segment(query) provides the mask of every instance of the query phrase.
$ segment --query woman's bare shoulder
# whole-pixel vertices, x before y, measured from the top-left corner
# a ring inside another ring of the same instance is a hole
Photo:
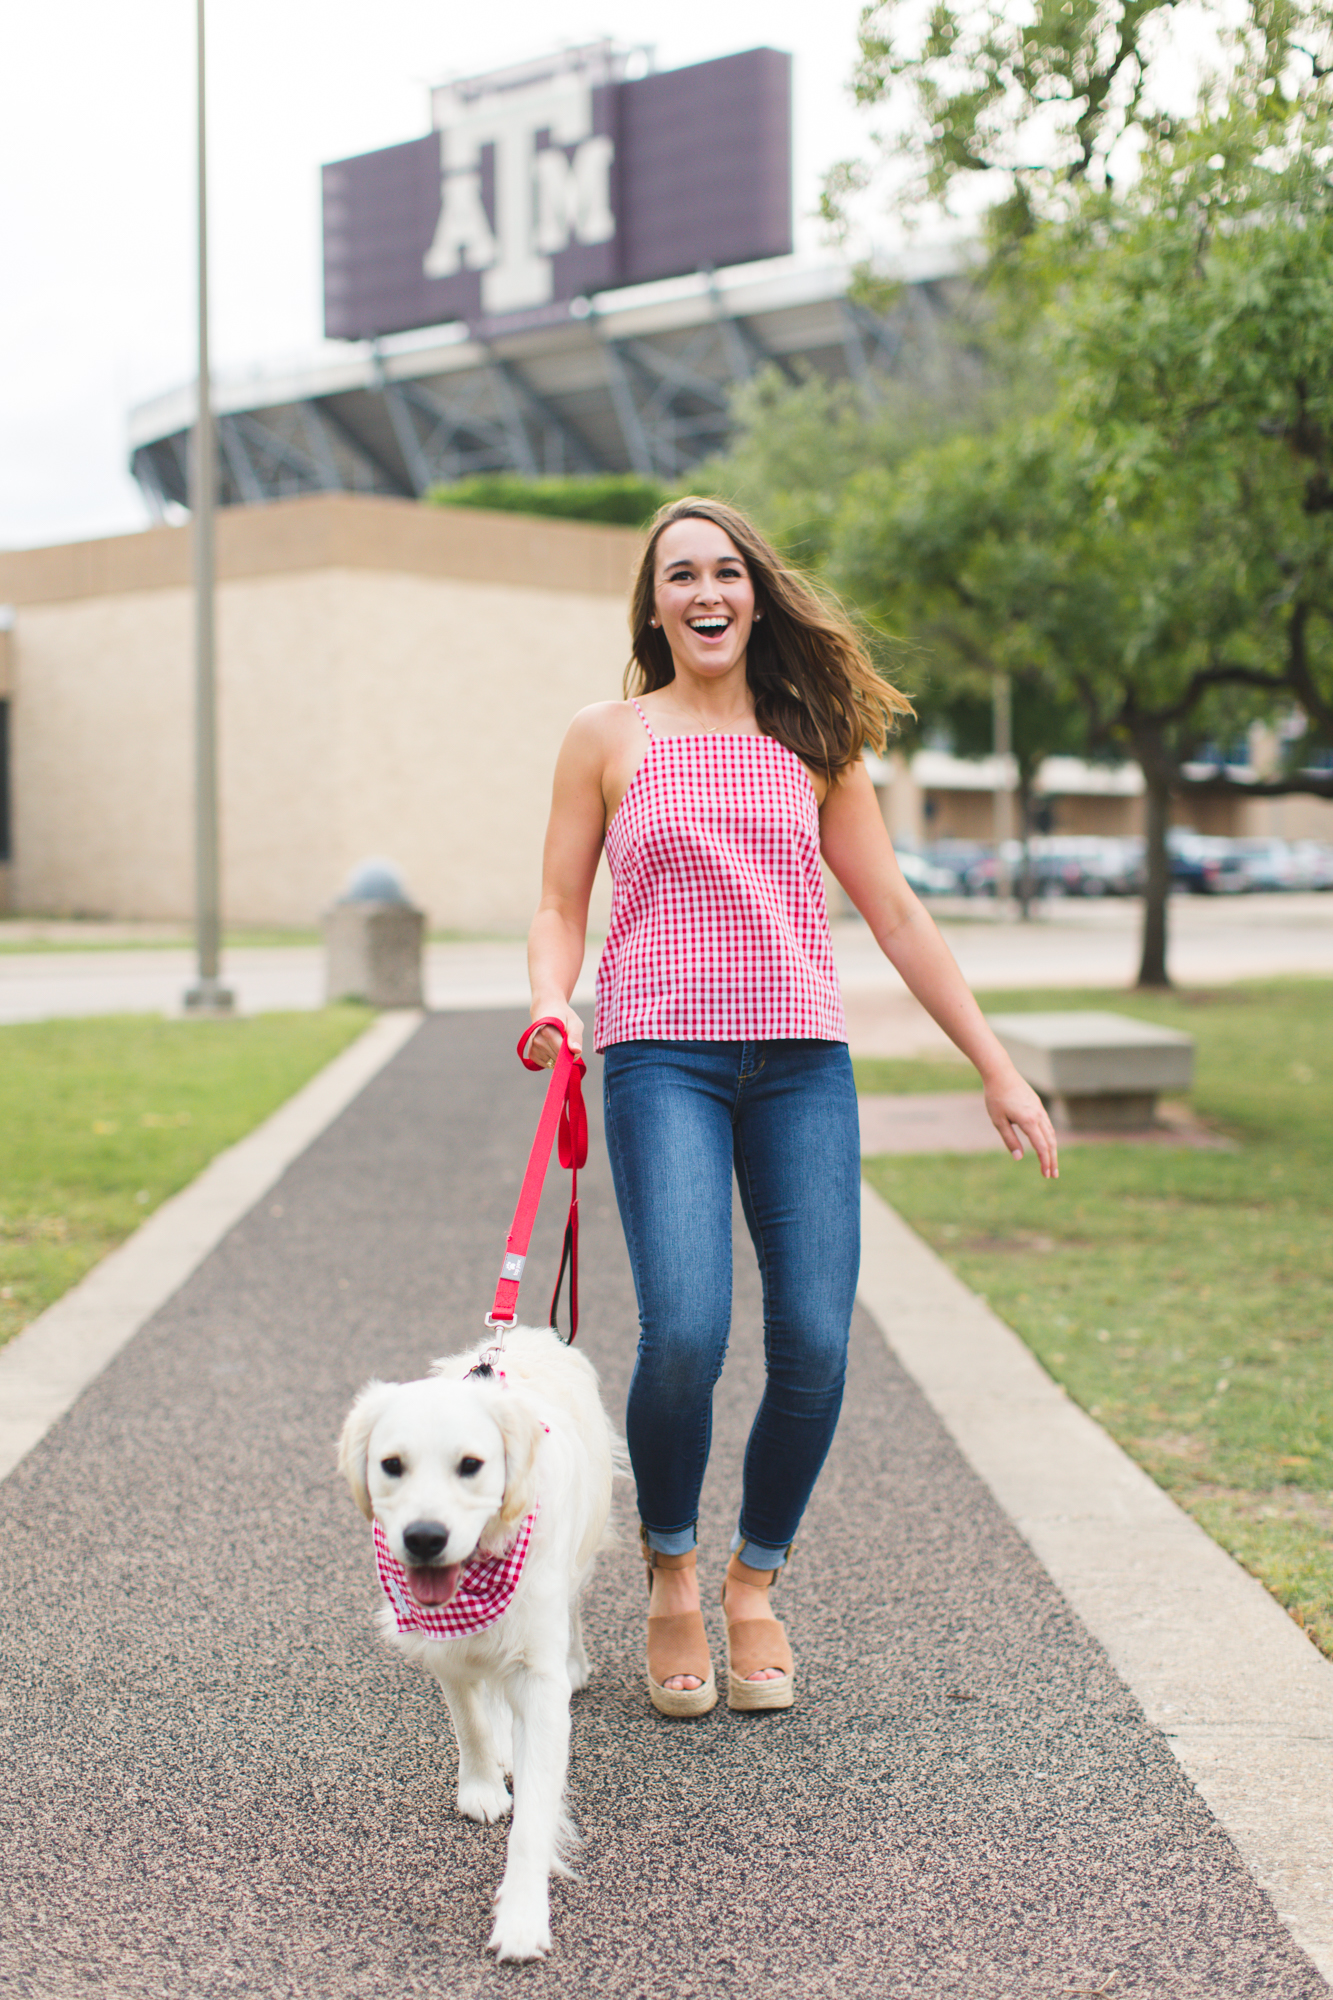
[[[566,742],[570,747],[585,753],[594,750],[611,751],[623,743],[633,727],[643,734],[643,726],[629,701],[604,701],[589,705],[576,713],[567,729]]]

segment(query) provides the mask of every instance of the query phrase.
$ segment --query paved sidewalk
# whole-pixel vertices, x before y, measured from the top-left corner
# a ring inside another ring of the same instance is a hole
[[[933,911],[970,985],[980,990],[1053,986],[1129,987],[1136,974],[1141,913],[1136,901],[1043,904],[1030,925],[997,914],[984,903],[947,902]],[[41,926],[65,946],[82,934],[105,941],[105,949],[0,952],[0,1022],[118,1012],[181,1012],[185,990],[194,982],[194,954],[182,946],[127,947],[125,925]],[[1205,985],[1291,973],[1333,974],[1333,895],[1291,894],[1224,899],[1175,896],[1171,904],[1171,969],[1178,983]],[[906,991],[859,919],[842,918],[832,925],[852,1044],[859,1054],[953,1053],[951,1044]],[[431,943],[425,953],[425,1002],[436,1011],[527,1005],[526,950],[522,940]],[[301,945],[242,946],[225,952],[223,973],[244,1012],[312,1008],[323,1004],[325,963],[322,947]],[[592,944],[575,999],[590,1004],[597,945]],[[35,926],[15,921],[0,925],[0,936],[29,937]]]
[[[579,1881],[556,1888],[554,1955],[544,1967],[496,1969],[482,1952],[506,1833],[456,1819],[448,1726],[435,1689],[376,1642],[370,1538],[332,1471],[332,1445],[349,1398],[370,1372],[409,1375],[471,1337],[489,1294],[540,1092],[511,1056],[517,1017],[462,1013],[432,1019],[267,1194],[0,1487],[0,1568],[7,1607],[0,1643],[0,1760],[8,1921],[0,1932],[0,1992],[43,2000],[288,1996],[574,1994],[630,2000],[849,2000],[1002,2000],[1107,1992],[1116,2000],[1328,1995],[1174,1758],[863,1312],[858,1312],[846,1415],[781,1595],[803,1675],[792,1713],[671,1724],[653,1715],[640,1680],[644,1595],[625,1492],[618,1503],[625,1545],[602,1564],[588,1605],[594,1684],[575,1704],[571,1799],[586,1841]],[[632,1292],[596,1128],[584,1199],[586,1347],[618,1412],[634,1347]],[[733,1350],[717,1399],[715,1451],[701,1524],[711,1584],[720,1574],[747,1422],[760,1380],[757,1276],[738,1261]],[[554,1257],[557,1203],[548,1202],[533,1253],[534,1295]]]

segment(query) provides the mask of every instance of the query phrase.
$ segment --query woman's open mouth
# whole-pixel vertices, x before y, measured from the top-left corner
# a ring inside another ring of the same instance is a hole
[[[706,640],[717,640],[724,636],[730,627],[731,619],[724,617],[707,617],[688,621],[691,630],[698,636]]]

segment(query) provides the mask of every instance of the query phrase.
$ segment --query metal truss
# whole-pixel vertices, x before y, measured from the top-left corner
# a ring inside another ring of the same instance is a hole
[[[776,321],[733,312],[715,276],[706,273],[693,323],[659,320],[640,333],[626,331],[624,314],[609,322],[594,315],[552,337],[548,357],[528,339],[520,359],[500,343],[474,346],[466,363],[443,370],[423,352],[420,373],[411,373],[403,357],[372,349],[362,378],[323,391],[313,377],[306,395],[281,404],[225,408],[218,419],[220,503],[254,504],[296,493],[346,490],[416,497],[476,473],[510,471],[529,476],[624,471],[672,482],[725,449],[732,431],[734,393],[763,368],[776,366],[792,381],[811,368],[848,377],[871,406],[885,377],[898,367],[907,329],[937,320],[942,308],[929,285],[908,285],[894,314],[884,319],[843,296],[819,302],[821,331],[795,349]],[[176,429],[137,445],[131,467],[155,520],[188,503],[189,432]]]

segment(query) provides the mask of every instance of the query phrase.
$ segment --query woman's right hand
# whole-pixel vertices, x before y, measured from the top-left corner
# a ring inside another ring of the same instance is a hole
[[[551,1004],[533,1004],[531,1019],[554,1018],[563,1020],[568,1044],[573,1055],[581,1055],[584,1027],[581,1019],[568,1003],[557,1001]],[[550,1028],[543,1028],[531,1037],[525,1047],[525,1056],[547,1068],[553,1068],[560,1052],[561,1044],[558,1034]]]

